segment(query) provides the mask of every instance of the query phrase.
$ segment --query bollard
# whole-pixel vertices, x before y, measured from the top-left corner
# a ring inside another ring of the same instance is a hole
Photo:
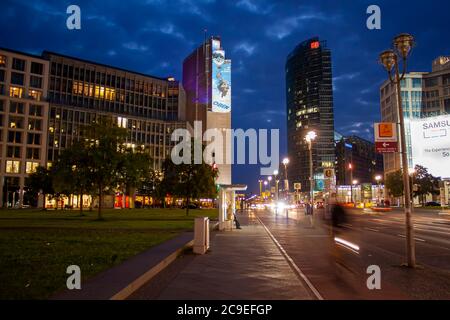
[[[199,218],[195,218],[194,235],[194,243],[193,252],[196,254],[204,255],[206,252],[209,248],[209,218],[205,217],[201,217]]]

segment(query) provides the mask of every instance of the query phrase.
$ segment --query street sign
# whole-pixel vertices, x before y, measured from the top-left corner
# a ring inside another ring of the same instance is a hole
[[[294,183],[294,189],[299,191],[300,189],[301,191],[301,183]]]
[[[399,152],[398,142],[376,142],[376,152],[379,153],[395,153]]]
[[[397,130],[397,125],[394,123],[375,123],[374,128],[375,132],[375,136],[376,152],[379,153],[394,153],[399,152],[399,148]]]
[[[395,123],[375,123],[374,127],[375,133],[375,141],[378,142],[398,142],[397,128]]]
[[[334,178],[334,169],[325,169],[324,172],[324,176],[326,179],[330,179]]]

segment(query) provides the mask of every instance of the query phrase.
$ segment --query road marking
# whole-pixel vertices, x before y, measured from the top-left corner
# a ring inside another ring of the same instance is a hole
[[[365,227],[365,229],[370,231],[377,232],[381,232],[379,230],[368,227]]]
[[[324,299],[319,292],[313,285],[293,260],[287,253],[281,245],[270,231],[258,216],[255,217],[259,220],[259,221],[268,234],[291,266],[306,284],[316,297],[319,300],[324,300]]]
[[[426,240],[418,238],[414,238],[414,240],[421,242],[426,242]],[[406,236],[404,235],[398,234],[398,236],[402,238],[406,238]]]

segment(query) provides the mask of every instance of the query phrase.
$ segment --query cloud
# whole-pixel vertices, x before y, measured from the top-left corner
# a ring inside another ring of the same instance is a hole
[[[175,26],[171,23],[167,23],[160,27],[159,30],[160,32],[167,35],[171,35],[178,38],[184,39],[184,35],[182,33],[175,30]]]
[[[110,56],[114,56],[118,53],[114,50],[110,50],[106,53]]]
[[[89,15],[85,17],[87,18],[85,19],[90,20],[95,20],[99,21],[109,27],[113,27],[117,25],[116,24],[112,19],[105,16],[97,15]]]
[[[352,80],[360,76],[361,73],[360,72],[356,72],[354,73],[342,74],[342,75],[334,77],[333,80],[333,81],[338,82],[336,81],[348,80]]]
[[[135,51],[139,51],[144,52],[148,50],[148,47],[143,45],[140,45],[133,41],[131,42],[123,43],[122,46],[127,49],[130,50]]]
[[[236,53],[237,52],[243,52],[248,56],[252,56],[255,51],[256,47],[256,45],[250,44],[250,43],[246,41],[238,43],[236,46],[235,46],[233,51]]]
[[[266,33],[269,37],[281,40],[289,36],[292,32],[301,27],[308,21],[317,20],[323,21],[328,20],[324,14],[320,12],[313,13],[307,13],[295,16],[288,17],[283,19],[279,20],[270,27],[266,29]]]
[[[241,0],[236,3],[236,7],[237,7],[255,14],[264,15],[265,15],[271,12],[273,6],[267,6],[265,3],[261,5],[261,3],[257,4],[252,0]]]

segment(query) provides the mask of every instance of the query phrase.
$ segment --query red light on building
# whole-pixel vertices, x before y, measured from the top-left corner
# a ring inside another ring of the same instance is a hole
[[[314,41],[316,42],[312,42],[311,45],[311,49],[316,49],[320,48],[320,42],[318,41]]]

